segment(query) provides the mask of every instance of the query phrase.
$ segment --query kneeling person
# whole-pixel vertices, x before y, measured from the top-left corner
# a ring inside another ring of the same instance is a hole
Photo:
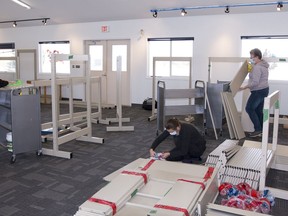
[[[193,125],[185,123],[181,123],[176,119],[169,119],[165,125],[166,130],[157,137],[152,144],[150,148],[150,156],[153,157],[155,156],[155,150],[159,144],[163,141],[170,135],[172,135],[174,140],[175,146],[176,147],[168,152],[164,152],[162,156],[165,159],[169,161],[178,161],[189,162],[193,158],[200,158],[204,152],[206,148],[206,142],[202,135],[198,131]]]

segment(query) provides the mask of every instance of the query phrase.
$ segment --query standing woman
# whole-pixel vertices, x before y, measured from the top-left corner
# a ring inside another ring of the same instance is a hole
[[[263,120],[263,116],[264,98],[268,96],[269,90],[268,80],[269,70],[268,72],[269,65],[266,61],[262,59],[262,54],[260,50],[256,48],[250,51],[250,60],[253,67],[252,71],[249,74],[249,78],[248,85],[240,88],[239,90],[250,89],[251,93],[246,105],[246,110],[254,126],[254,131],[248,135],[251,137],[257,137],[262,135]]]

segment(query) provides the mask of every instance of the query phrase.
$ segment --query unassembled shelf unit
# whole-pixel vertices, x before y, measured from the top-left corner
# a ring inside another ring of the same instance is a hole
[[[0,142],[3,146],[7,147],[8,143],[6,140],[6,134],[10,132],[12,133],[12,152],[11,163],[14,163],[16,160],[16,154],[34,151],[39,155],[42,155],[41,131],[40,108],[40,96],[38,88],[32,87],[23,87],[19,88],[13,87],[7,87],[0,90]]]
[[[158,81],[157,86],[157,98],[158,102],[157,107],[157,135],[164,130],[166,116],[190,115],[201,114],[203,117],[203,135],[205,132],[205,82],[197,80],[195,83],[195,88],[185,89],[166,89],[164,81]],[[189,99],[189,105],[166,105],[166,99]],[[194,104],[190,103],[191,99],[194,99]]]

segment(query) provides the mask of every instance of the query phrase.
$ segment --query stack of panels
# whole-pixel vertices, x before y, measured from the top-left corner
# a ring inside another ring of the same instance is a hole
[[[245,137],[245,134],[242,126],[241,119],[234,100],[233,96],[231,92],[221,92],[221,96],[222,102],[224,109],[225,114],[229,132],[231,140],[235,138],[239,140]]]
[[[248,148],[242,147],[234,157],[225,165],[225,169],[222,176],[221,177],[221,182],[228,182],[233,184],[236,185],[239,183],[244,182],[248,183],[253,188],[257,190],[259,185],[260,175],[260,171],[262,151],[261,149],[253,148]],[[273,155],[271,150],[267,150],[267,161],[269,161]]]
[[[235,96],[239,90],[248,73],[248,63],[246,60],[242,65],[241,67],[231,81],[229,85],[230,89],[230,92],[221,92],[221,97],[224,110],[231,139],[241,139],[245,137],[245,134],[241,123],[241,119],[236,106],[234,99]]]
[[[138,190],[142,188],[145,184],[147,180],[143,176],[147,176],[147,172],[139,172],[135,173],[134,171],[128,171],[118,175],[115,179],[96,193],[88,200],[81,205],[78,212],[76,212],[75,216],[110,216],[114,215],[117,211],[123,207],[128,200],[136,194]]]
[[[198,199],[205,187],[205,182],[197,182],[193,180],[189,179],[179,179],[173,186],[171,190],[160,200],[155,204],[154,209],[149,212],[148,216],[189,216],[198,200]]]
[[[241,147],[237,144],[240,142],[237,140],[231,140],[227,139],[216,148],[209,154],[205,163],[206,166],[210,166],[215,167],[216,165],[219,160],[221,154],[224,153],[227,160],[227,161],[234,155],[238,152]]]

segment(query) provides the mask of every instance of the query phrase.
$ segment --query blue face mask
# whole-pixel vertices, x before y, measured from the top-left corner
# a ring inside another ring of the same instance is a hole
[[[176,135],[177,133],[178,132],[174,131],[169,134],[171,135]]]
[[[250,58],[250,62],[251,64],[255,64],[255,62],[253,58]]]

